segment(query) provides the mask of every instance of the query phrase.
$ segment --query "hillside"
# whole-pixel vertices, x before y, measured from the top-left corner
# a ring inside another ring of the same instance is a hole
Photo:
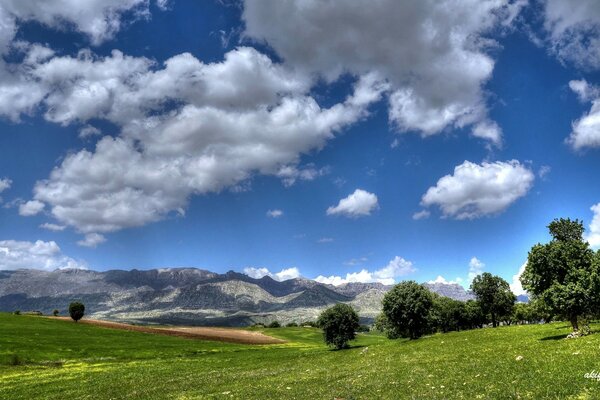
[[[597,350],[600,345],[600,334],[573,340],[563,339],[570,330],[567,324],[525,325],[438,334],[416,340],[389,340],[377,334],[360,334],[350,350],[332,351],[323,344],[320,331],[313,328],[260,329],[263,333],[288,340],[285,344],[258,346],[213,342],[109,329],[48,318],[0,314],[0,398],[15,400],[39,398],[41,392],[45,399],[93,398],[98,400],[119,398],[138,399],[201,399],[212,398],[255,399],[460,399],[597,399],[598,381],[583,377],[597,368]]]
[[[48,314],[57,309],[65,315],[67,305],[74,300],[81,300],[86,306],[87,315],[95,318],[142,323],[162,323],[222,326],[246,326],[258,322],[269,322],[276,319],[284,323],[315,320],[321,311],[332,304],[343,302],[354,305],[364,322],[370,322],[380,311],[381,298],[390,287],[377,283],[349,283],[339,286],[326,285],[311,280],[300,278],[278,281],[266,276],[258,280],[232,271],[223,274],[192,268],[171,268],[148,270],[114,270],[103,272],[87,270],[57,270],[52,272],[33,270],[0,271],[0,311],[29,310],[38,310]],[[458,284],[428,284],[431,290],[442,295],[462,300],[473,297]]]

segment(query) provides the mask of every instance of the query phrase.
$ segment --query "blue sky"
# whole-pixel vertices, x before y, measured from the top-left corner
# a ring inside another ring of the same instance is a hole
[[[366,7],[359,2],[255,1],[115,0],[31,2],[7,1],[0,5],[0,222],[0,269],[87,267],[95,270],[191,266],[222,272],[232,269],[258,277],[268,273],[278,279],[301,276],[335,284],[351,281],[395,282],[403,279],[457,281],[467,287],[471,275],[488,270],[512,282],[533,244],[548,240],[546,225],[555,217],[583,219],[591,246],[600,247],[600,205],[600,188],[597,183],[600,140],[600,6],[594,1],[458,1],[450,14],[443,1],[399,2],[381,0]]]

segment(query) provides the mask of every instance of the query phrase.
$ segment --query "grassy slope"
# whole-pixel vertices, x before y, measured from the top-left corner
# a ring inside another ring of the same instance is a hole
[[[585,373],[600,368],[600,334],[574,340],[560,340],[570,329],[564,324],[506,327],[436,335],[415,341],[391,341],[377,335],[361,335],[351,350],[330,352],[322,343],[319,331],[311,328],[266,329],[265,333],[290,340],[286,345],[250,346],[209,342],[114,330],[42,318],[0,314],[0,399],[69,398],[86,399],[132,398],[137,399],[189,399],[212,398],[301,399],[446,398],[485,399],[520,398],[591,399],[600,398],[600,383],[583,377]],[[27,363],[20,366],[6,365],[15,353]],[[364,346],[369,350],[363,354]]]

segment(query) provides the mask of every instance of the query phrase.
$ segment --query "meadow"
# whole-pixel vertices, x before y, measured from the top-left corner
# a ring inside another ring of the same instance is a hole
[[[323,345],[321,332],[314,328],[290,328],[258,329],[268,335],[288,340],[283,344],[257,346],[206,341],[111,329],[33,316],[0,314],[0,399],[355,399],[600,399],[600,381],[585,378],[584,374],[600,370],[600,333],[577,339],[563,339],[570,331],[568,324],[524,325],[437,334],[416,340],[390,340],[379,334],[360,334],[349,350],[335,351]],[[593,324],[592,329],[600,330],[600,324]]]

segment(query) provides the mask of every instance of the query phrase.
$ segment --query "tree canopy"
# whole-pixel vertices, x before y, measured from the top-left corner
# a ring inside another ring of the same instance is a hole
[[[329,345],[339,349],[348,347],[348,342],[354,339],[357,331],[360,327],[358,314],[350,305],[339,303],[334,306],[329,308],[322,312],[317,322],[318,326],[323,329],[324,335],[324,341]]]
[[[81,319],[84,315],[85,309],[85,305],[80,302],[72,302],[69,306],[69,313],[72,319],[76,322]]]
[[[500,318],[512,315],[512,309],[516,300],[516,296],[511,292],[509,284],[499,276],[495,276],[485,271],[484,273],[475,277],[471,285],[471,289],[474,293],[478,301],[483,312],[491,318],[493,327],[497,327]]]
[[[600,291],[599,256],[591,250],[588,243],[583,239],[584,227],[581,221],[561,218],[551,222],[548,226],[552,239],[548,244],[537,244],[530,250],[526,267],[521,279],[524,288],[534,296],[541,298],[552,313],[567,319],[571,322],[573,330],[579,330],[578,318],[585,315],[594,313],[598,306]]]
[[[382,302],[383,308],[383,313],[387,322],[387,332],[389,337],[408,337],[411,339],[417,339],[428,331],[430,313],[432,309],[434,300],[431,292],[426,288],[413,281],[405,281],[394,286],[384,297]]]

